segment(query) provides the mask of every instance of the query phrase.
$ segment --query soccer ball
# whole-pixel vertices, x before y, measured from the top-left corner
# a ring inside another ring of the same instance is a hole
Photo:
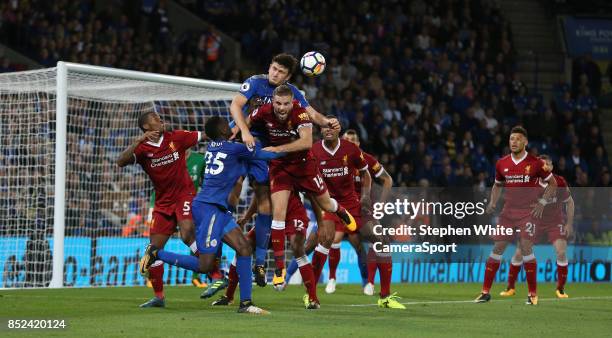
[[[300,63],[300,67],[303,73],[307,76],[312,77],[317,76],[323,73],[325,69],[325,59],[321,53],[315,51],[311,51],[304,54],[301,59]]]

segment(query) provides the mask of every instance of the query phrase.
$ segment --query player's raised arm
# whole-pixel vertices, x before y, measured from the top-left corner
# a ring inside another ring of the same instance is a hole
[[[336,130],[340,130],[340,124],[338,120],[334,118],[328,118],[324,116],[324,115],[320,113],[311,106],[310,105],[305,108],[311,120],[316,124],[323,127],[329,127]]]
[[[241,93],[237,93],[233,98],[230,107],[230,113],[241,133],[243,142],[249,147],[253,147],[255,145],[255,141],[249,130],[248,125],[243,114],[243,109],[246,104],[248,100],[246,96]],[[241,89],[242,90],[247,83],[245,83]]]
[[[137,138],[135,139],[133,143],[120,154],[116,162],[119,167],[123,167],[132,164],[136,163],[136,156],[134,151],[139,144],[144,141],[148,139],[148,140],[159,139],[160,131],[146,131]]]

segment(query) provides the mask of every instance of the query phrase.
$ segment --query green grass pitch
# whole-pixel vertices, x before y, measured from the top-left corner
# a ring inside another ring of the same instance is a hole
[[[141,309],[137,306],[152,296],[151,290],[144,287],[127,288],[0,290],[0,316],[5,324],[7,318],[65,318],[69,328],[62,330],[35,330],[19,331],[0,328],[0,336],[102,336],[123,337],[128,336],[151,337],[400,337],[448,336],[457,337],[529,336],[534,337],[553,336],[558,337],[575,336],[590,337],[610,336],[612,317],[612,284],[569,284],[567,291],[571,298],[564,300],[554,298],[554,284],[539,284],[539,306],[524,306],[526,290],[524,286],[520,287],[517,295],[509,299],[495,296],[504,286],[494,285],[492,302],[485,304],[470,303],[481,287],[475,284],[396,284],[391,288],[404,298],[400,301],[406,304],[407,310],[380,309],[375,305],[377,297],[363,296],[358,285],[338,285],[336,294],[326,295],[322,285],[319,290],[322,306],[320,310],[305,310],[301,301],[302,286],[292,285],[283,293],[273,291],[271,287],[263,289],[254,286],[254,302],[272,313],[267,316],[236,314],[237,304],[230,307],[211,307],[211,300],[199,300],[200,289],[188,286],[166,288],[166,309]]]

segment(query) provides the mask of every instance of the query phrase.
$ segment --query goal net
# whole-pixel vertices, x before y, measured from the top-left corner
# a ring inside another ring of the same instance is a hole
[[[153,186],[138,164],[119,169],[115,163],[117,156],[141,133],[137,124],[138,116],[144,112],[155,111],[175,129],[203,130],[205,119],[214,115],[229,116],[229,104],[240,85],[89,66],[58,63],[58,67],[33,71],[0,74],[0,219],[0,288],[45,287],[119,286],[144,285],[145,281],[138,273],[137,265],[148,240],[147,215]],[[191,272],[173,267],[166,267],[165,283],[172,284],[190,282]],[[167,249],[185,253],[190,252],[176,236],[168,242]],[[242,197],[239,213],[246,207],[247,199]],[[196,151],[204,152],[206,146],[201,143]]]

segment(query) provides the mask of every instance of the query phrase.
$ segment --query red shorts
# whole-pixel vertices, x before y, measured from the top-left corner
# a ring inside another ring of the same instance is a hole
[[[359,202],[344,203],[341,201],[337,202],[346,209],[354,218],[357,224],[357,227],[355,231],[349,231],[345,225],[339,217],[334,213],[323,212],[323,220],[333,221],[335,225],[336,232],[343,232],[348,234],[352,234],[359,233],[362,226],[361,211],[361,206]]]
[[[538,238],[542,238],[545,233],[548,240],[552,245],[556,240],[560,239],[567,240],[567,234],[564,227],[564,223],[562,219],[556,219],[558,220],[550,219],[548,220],[542,219],[538,225]]]
[[[295,234],[300,234],[304,236],[306,235],[307,228],[309,223],[309,219],[307,215],[306,210],[298,195],[296,193],[292,193],[290,196],[287,208],[285,223],[285,234],[288,236]]]
[[[519,237],[522,239],[529,239],[535,242],[537,238],[536,233],[536,222],[531,214],[528,213],[520,215],[511,215],[515,217],[509,217],[503,211],[499,218],[498,224],[503,227],[508,228],[514,229],[514,235],[506,235],[490,236],[495,241],[507,241],[512,242],[515,238]]]
[[[173,206],[169,207],[159,208],[155,206],[153,211],[150,232],[150,234],[162,234],[170,236],[176,232],[178,222],[185,220],[192,220],[191,204],[194,196],[190,194],[178,198]]]
[[[271,193],[285,190],[292,191],[300,191],[318,196],[326,192],[327,188],[319,171],[317,161],[311,159],[303,162],[290,164],[274,162],[270,164],[269,174],[270,178]]]

